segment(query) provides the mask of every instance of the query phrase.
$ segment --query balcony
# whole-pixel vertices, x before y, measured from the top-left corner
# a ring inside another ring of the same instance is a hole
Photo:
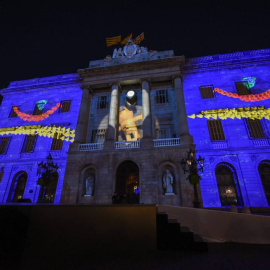
[[[254,139],[253,142],[254,147],[269,147],[270,145],[269,140],[267,139]]]
[[[88,144],[81,144],[79,145],[79,149],[77,150],[82,151],[94,151],[103,150],[104,146],[104,144],[102,143],[90,143]]]
[[[156,147],[162,147],[175,146],[180,145],[180,139],[178,138],[169,138],[165,139],[154,139],[153,142],[153,146]]]
[[[140,148],[140,142],[139,140],[137,141],[129,141],[119,142],[115,142],[115,149],[133,149]]]
[[[224,149],[228,148],[228,146],[227,141],[212,141],[212,145],[213,149]]]

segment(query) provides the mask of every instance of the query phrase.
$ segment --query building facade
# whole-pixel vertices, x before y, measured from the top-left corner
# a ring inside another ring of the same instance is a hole
[[[7,88],[0,91],[1,99],[0,112],[1,116],[0,137],[0,203],[10,203],[20,201],[23,199],[29,202],[35,203],[40,201],[54,203],[59,203],[61,198],[61,194],[63,187],[68,148],[73,139],[73,134],[76,128],[77,121],[82,92],[80,86],[80,80],[78,74],[68,74],[49,77],[28,80],[11,82]],[[46,188],[38,184],[38,177],[37,175],[38,163],[44,162],[50,153],[54,161],[58,166],[58,173],[50,180],[50,184]]]
[[[187,59],[183,56],[174,56],[173,51],[150,51],[129,40],[124,47],[114,50],[113,55],[101,60],[91,61],[88,68],[82,69],[76,73],[23,81],[13,82],[7,88],[0,91],[0,112],[2,116],[0,122],[0,203],[11,203],[25,198],[34,203],[41,202],[72,204],[111,204],[113,193],[117,203],[163,204],[193,207],[194,191],[181,167],[182,160],[190,149],[196,149],[196,155],[205,158],[204,166],[198,191],[203,207],[209,208],[213,207],[248,206],[253,207],[270,206],[270,111],[269,107],[270,55],[269,49],[210,56]],[[40,162],[45,161],[50,153],[59,168],[48,186],[44,187],[38,180],[37,172]]]
[[[188,59],[183,72],[183,85],[190,132],[193,136],[196,147],[197,153],[205,158],[205,166],[201,182],[201,191],[204,207],[227,207],[231,205],[257,207],[267,207],[270,203],[270,130],[269,112],[270,66],[270,49],[241,52]]]
[[[91,61],[89,67],[78,71],[82,79],[83,94],[75,140],[69,149],[64,188],[61,202],[66,203],[111,204],[114,192],[121,196],[122,202],[148,204],[164,204],[192,206],[193,188],[186,179],[180,166],[181,160],[188,150],[193,147],[192,138],[189,133],[183,95],[181,67],[184,63],[184,57],[175,57],[173,51],[155,52],[135,44],[130,40],[123,49],[115,50],[113,56],[108,56],[103,60]]]

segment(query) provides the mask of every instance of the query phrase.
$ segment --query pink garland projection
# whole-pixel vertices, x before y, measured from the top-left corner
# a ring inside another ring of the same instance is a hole
[[[239,95],[235,93],[228,92],[218,88],[216,88],[212,91],[215,92],[216,92],[220,94],[225,95],[229,97],[237,98],[243,101],[248,102],[252,102],[265,100],[270,98],[270,89],[263,93],[259,94],[243,95]]]
[[[19,117],[20,118],[25,121],[29,121],[29,122],[33,121],[37,122],[42,121],[46,118],[47,118],[57,110],[61,105],[60,103],[57,103],[56,106],[52,107],[51,109],[44,113],[40,115],[36,115],[24,113],[19,111],[19,108],[15,106],[13,107],[14,111]]]

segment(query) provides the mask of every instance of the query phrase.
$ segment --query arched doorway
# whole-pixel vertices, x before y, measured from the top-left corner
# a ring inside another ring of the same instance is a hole
[[[53,203],[55,199],[56,190],[58,181],[58,175],[57,173],[53,173],[45,182],[46,184],[41,186],[40,189],[38,200],[39,203]]]
[[[7,202],[16,202],[21,199],[23,198],[23,196],[26,184],[27,178],[28,177],[26,172],[22,171],[15,175],[12,181],[12,182],[8,198]]]
[[[140,200],[139,171],[137,164],[132,161],[127,160],[122,163],[121,163],[117,170],[116,176],[116,180],[115,191],[120,195],[122,199],[122,203],[134,204],[138,204]]]
[[[229,206],[234,205],[239,206],[243,205],[243,201],[242,199],[240,187],[238,181],[237,175],[235,169],[230,165],[226,163],[221,163],[217,165],[215,172],[218,188],[220,197],[221,205],[222,206]]]
[[[264,161],[259,164],[259,168],[258,168],[260,176],[264,190],[265,194],[268,204],[269,206],[270,204],[270,161]]]

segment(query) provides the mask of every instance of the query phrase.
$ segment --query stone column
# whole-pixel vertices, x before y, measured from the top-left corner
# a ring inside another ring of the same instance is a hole
[[[143,82],[142,80],[142,98],[143,116],[143,138],[152,138],[152,127],[150,103],[150,97],[149,82],[144,80]]]
[[[75,139],[74,143],[77,144],[81,143],[85,143],[84,138],[84,133],[86,121],[89,116],[88,114],[87,116],[87,111],[89,96],[89,90],[86,86],[86,88],[83,88],[83,92],[82,97],[79,114],[76,131]]]
[[[189,133],[189,131],[187,117],[185,105],[184,93],[183,92],[182,79],[179,77],[175,77],[174,80],[175,93],[177,105],[178,117],[178,122],[180,133],[180,140],[182,144],[188,144],[193,143],[193,141],[192,137]]]
[[[107,140],[109,141],[113,141],[117,138],[116,137],[117,122],[118,110],[119,89],[119,85],[116,83],[115,82],[112,86],[111,98],[110,105],[109,118],[109,122],[107,136]]]

